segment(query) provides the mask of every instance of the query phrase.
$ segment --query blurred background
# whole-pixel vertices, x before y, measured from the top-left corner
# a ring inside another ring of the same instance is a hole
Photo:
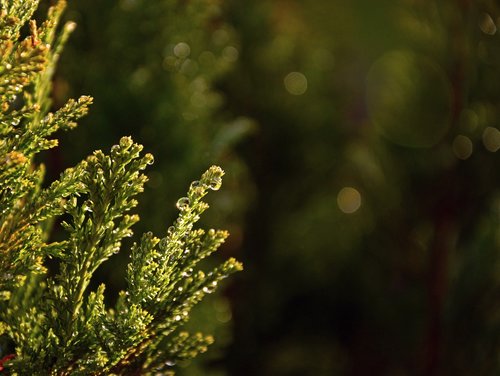
[[[205,226],[227,228],[232,235],[213,263],[233,255],[245,263],[245,271],[227,281],[224,289],[200,306],[192,318],[192,327],[214,333],[217,342],[209,352],[193,362],[179,365],[180,375],[500,375],[500,198],[499,183],[500,27],[500,6],[493,0],[445,0],[436,2],[412,0],[314,0],[108,0],[94,1],[71,0],[65,16],[79,24],[63,54],[53,91],[56,108],[68,98],[90,93],[96,100],[91,112],[77,130],[61,136],[61,147],[49,155],[49,171],[55,176],[64,168],[77,162],[97,148],[109,149],[123,135],[130,135],[156,156],[146,191],[140,198],[140,220],[135,237],[150,229],[161,237],[176,215],[175,201],[210,164],[220,164],[226,171],[223,189],[210,197],[211,208],[203,220]],[[118,289],[122,288],[127,252],[113,258],[97,277]]]

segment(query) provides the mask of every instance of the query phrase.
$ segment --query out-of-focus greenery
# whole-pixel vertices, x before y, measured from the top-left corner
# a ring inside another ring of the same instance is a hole
[[[500,373],[499,265],[500,233],[499,156],[500,55],[498,31],[500,10],[493,0],[396,1],[276,0],[102,1],[98,4],[74,0],[69,16],[80,24],[63,64],[56,98],[73,91],[93,93],[96,104],[86,126],[82,126],[70,152],[78,153],[90,145],[109,144],[116,134],[131,133],[157,156],[158,166],[151,178],[152,200],[144,207],[142,223],[151,228],[166,221],[149,215],[153,206],[164,206],[168,216],[171,201],[191,178],[210,163],[221,163],[227,171],[227,187],[214,207],[235,237],[226,252],[240,251],[247,270],[229,293],[234,311],[234,341],[222,367],[230,375],[494,375]],[[253,123],[257,124],[254,134],[248,135]]]
[[[95,114],[89,117],[84,127],[69,143],[68,153],[76,154],[92,145],[108,144],[117,132],[134,134],[153,151],[162,154],[150,176],[149,187],[155,194],[143,205],[151,223],[157,228],[164,217],[174,216],[175,208],[172,203],[190,179],[204,169],[206,164],[215,161],[224,162],[227,171],[233,171],[229,189],[225,193],[225,205],[231,207],[231,213],[241,213],[242,196],[233,194],[235,190],[246,190],[240,185],[246,169],[232,154],[232,146],[252,128],[250,120],[216,113],[225,99],[214,87],[214,81],[228,70],[238,58],[238,43],[233,31],[222,16],[222,8],[218,1],[206,0],[184,1],[154,1],[139,0],[101,1],[98,6],[85,1],[71,1],[67,17],[75,20],[79,26],[64,61],[55,95],[63,97],[74,91],[95,91]],[[228,210],[219,205],[219,210],[228,213]],[[159,207],[165,210],[151,210]]]
[[[63,57],[54,90],[56,103],[75,93],[87,92],[93,93],[95,106],[93,112],[73,135],[63,138],[61,153],[48,156],[52,161],[49,171],[57,172],[59,168],[99,147],[107,147],[120,135],[129,134],[142,143],[148,151],[158,155],[148,175],[147,192],[141,199],[140,218],[145,221],[135,228],[136,234],[150,228],[159,234],[166,234],[164,223],[170,223],[176,214],[175,201],[186,190],[186,185],[210,165],[217,163],[223,166],[228,176],[220,196],[211,203],[213,214],[205,221],[212,226],[226,226],[231,234],[224,252],[227,257],[240,247],[244,209],[251,196],[252,186],[248,183],[247,168],[233,152],[234,145],[251,133],[254,126],[251,120],[219,111],[225,98],[215,87],[214,82],[231,68],[238,59],[238,38],[225,20],[221,3],[213,0],[172,1],[129,0],[92,2],[75,0],[70,2],[65,16],[79,24]],[[216,297],[197,309],[193,321],[214,334],[219,347],[228,342],[231,336],[229,331],[231,310],[226,298]],[[127,260],[126,255],[117,255],[115,263],[98,270],[99,277],[120,288]],[[219,350],[214,350],[205,357],[220,357]],[[215,309],[219,314],[209,316],[204,313]],[[195,373],[195,367],[190,366],[188,372]]]
[[[242,295],[236,303],[236,338],[230,357],[232,374],[299,375],[332,375],[495,374],[500,371],[499,354],[499,260],[498,153],[499,143],[498,116],[500,60],[496,24],[500,13],[494,2],[340,1],[232,1],[230,15],[240,36],[242,49],[238,70],[224,83],[233,111],[242,111],[260,124],[258,136],[245,149],[258,189],[258,200],[249,217],[244,251],[247,264]]]

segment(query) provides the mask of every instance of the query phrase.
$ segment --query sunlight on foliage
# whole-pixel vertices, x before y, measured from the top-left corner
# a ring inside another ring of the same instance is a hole
[[[189,187],[188,195],[178,201],[179,216],[164,238],[157,238],[151,233],[144,234],[139,243],[133,245],[127,272],[128,289],[121,292],[115,307],[106,307],[104,300],[104,285],[89,293],[88,286],[94,273],[104,261],[121,250],[122,239],[132,236],[131,226],[140,219],[137,215],[128,213],[138,204],[134,197],[141,192],[147,179],[142,172],[154,160],[151,154],[141,154],[142,147],[126,136],[106,154],[99,150],[76,166],[65,170],[58,179],[46,187],[42,186],[44,167],[34,163],[35,154],[57,146],[57,140],[50,137],[57,131],[75,128],[77,120],[86,114],[93,98],[86,96],[68,102],[55,112],[49,112],[52,75],[61,50],[75,24],[70,22],[60,28],[59,21],[66,4],[62,0],[48,10],[47,20],[39,26],[31,18],[39,1],[1,1],[0,6],[0,240],[0,348],[0,367],[13,375],[116,375],[173,373],[173,367],[178,360],[189,359],[206,350],[213,341],[211,336],[198,333],[191,334],[178,330],[189,319],[190,309],[207,294],[213,292],[221,280],[243,266],[232,258],[207,273],[197,269],[198,262],[216,251],[228,235],[227,231],[198,229],[194,226],[208,206],[202,199],[209,190],[219,190],[224,172],[214,165]],[[52,222],[59,217],[66,234],[65,239],[54,243],[49,236]],[[57,260],[57,270],[47,270],[47,259]],[[29,35],[23,36],[20,28],[29,21]]]

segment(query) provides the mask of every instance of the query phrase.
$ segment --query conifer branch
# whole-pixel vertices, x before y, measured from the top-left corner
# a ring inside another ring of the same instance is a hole
[[[87,113],[92,98],[84,96],[77,100],[70,100],[56,112],[49,112],[51,80],[58,57],[74,25],[70,22],[59,30],[58,24],[66,2],[59,1],[49,9],[47,20],[39,26],[30,19],[38,1],[0,0],[0,166],[0,333],[16,350],[11,354],[2,353],[4,347],[0,347],[1,367],[13,375],[117,375],[173,373],[172,366],[176,361],[193,357],[207,349],[214,339],[199,333],[191,335],[179,330],[188,319],[191,308],[214,289],[223,278],[243,267],[232,258],[207,273],[197,269],[198,262],[218,249],[228,235],[227,231],[195,229],[195,224],[208,206],[202,199],[208,191],[220,189],[223,173],[221,168],[213,166],[191,185],[187,194],[177,202],[179,216],[162,239],[148,232],[133,246],[127,272],[128,289],[120,293],[115,307],[111,309],[104,304],[104,284],[94,291],[87,291],[93,275],[100,265],[120,250],[123,238],[132,236],[131,228],[140,218],[130,212],[137,204],[135,196],[142,191],[146,178],[142,171],[154,161],[151,154],[142,154],[142,147],[126,136],[106,154],[99,150],[75,167],[66,169],[57,180],[43,189],[44,167],[33,162],[39,152],[57,146],[57,140],[50,138],[57,130],[74,129],[78,120]],[[50,242],[47,224],[60,216],[66,237],[58,242]],[[50,258],[58,260],[58,270],[49,275],[45,261]],[[29,21],[29,35],[20,41],[20,28]]]

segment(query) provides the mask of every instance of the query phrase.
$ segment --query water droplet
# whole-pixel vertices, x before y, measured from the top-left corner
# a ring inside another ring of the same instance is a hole
[[[154,157],[151,153],[147,153],[144,158],[145,158],[146,162],[146,164],[151,165],[154,163]]]
[[[201,186],[201,182],[197,180],[195,182],[194,180],[191,184],[190,188],[193,189],[197,188]]]
[[[179,315],[176,315],[174,319],[176,320],[174,321],[179,321],[183,318]]]
[[[69,22],[63,27],[65,27],[65,31],[66,30],[69,32],[71,32],[75,30],[77,25],[76,24],[75,22]]]
[[[182,277],[190,277],[192,275],[193,271],[193,269],[191,268],[186,269],[182,274]]]
[[[184,291],[183,290],[183,287],[178,287],[177,291],[178,290],[180,292]]]
[[[185,210],[189,209],[190,202],[189,198],[185,197],[183,197],[179,199],[176,204],[177,209],[181,211],[185,211]]]
[[[167,360],[166,362],[165,360],[165,365],[169,367],[175,366],[176,362],[171,360]]]
[[[222,178],[220,177],[215,177],[209,182],[209,186],[208,187],[212,190],[219,190],[222,184]]]
[[[165,249],[167,248],[168,242],[167,238],[163,238],[161,239],[159,244],[160,248]]]
[[[130,137],[125,136],[120,139],[120,146],[127,149],[131,147],[133,143],[132,138]]]
[[[214,292],[216,287],[217,287],[217,283],[218,282],[214,281],[212,283],[204,287],[203,287],[202,291],[208,294],[209,294]]]

